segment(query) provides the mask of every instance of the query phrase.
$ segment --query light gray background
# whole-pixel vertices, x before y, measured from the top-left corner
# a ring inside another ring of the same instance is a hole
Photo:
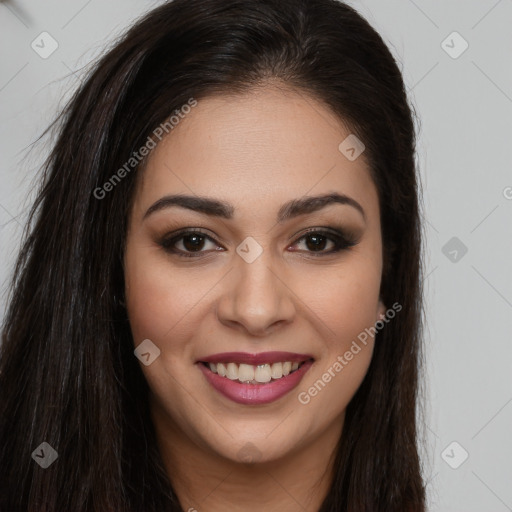
[[[510,151],[512,143],[512,0],[454,0],[439,2],[428,0],[367,0],[351,2],[382,35],[401,64],[413,104],[420,118],[418,156],[424,189],[426,246],[427,346],[428,435],[423,457],[428,487],[430,512],[491,512],[512,511],[512,376],[512,176]],[[50,122],[80,79],[79,70],[96,56],[140,14],[161,2],[126,0],[48,0],[13,0],[0,2],[0,105],[2,122],[0,128],[0,281],[3,285],[0,303],[0,319],[4,315],[6,280],[11,273],[27,209],[33,196],[32,183],[49,145],[28,149]],[[30,46],[45,30],[59,43],[56,51],[44,60]],[[470,46],[456,59],[465,42],[452,32],[457,31]],[[470,454],[466,461],[454,470],[464,453]],[[461,244],[468,248],[462,255]]]

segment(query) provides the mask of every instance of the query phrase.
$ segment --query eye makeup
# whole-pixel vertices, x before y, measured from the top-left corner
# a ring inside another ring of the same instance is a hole
[[[349,249],[359,243],[360,236],[356,236],[352,231],[345,228],[330,226],[313,227],[301,232],[288,248],[293,247],[300,243],[304,244],[307,249],[293,249],[292,252],[304,252],[315,257],[329,256]],[[200,258],[210,254],[214,251],[225,250],[219,242],[203,228],[184,228],[165,235],[157,240],[158,245],[162,247],[166,253],[179,257],[190,258]],[[203,251],[204,247],[208,242],[215,247],[211,250]],[[329,250],[324,250],[326,246],[332,245]]]

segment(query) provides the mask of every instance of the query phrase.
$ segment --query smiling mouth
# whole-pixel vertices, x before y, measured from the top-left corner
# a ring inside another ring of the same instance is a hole
[[[313,358],[299,362],[286,361],[273,363],[254,365],[233,362],[225,363],[210,363],[202,361],[201,363],[212,372],[224,378],[246,384],[263,384],[279,380],[297,371],[308,361],[313,361]]]

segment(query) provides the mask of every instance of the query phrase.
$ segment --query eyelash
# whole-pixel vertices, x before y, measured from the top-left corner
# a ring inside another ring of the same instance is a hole
[[[292,245],[295,245],[302,240],[313,234],[322,236],[333,242],[336,246],[329,251],[305,251],[316,257],[321,257],[334,254],[343,251],[347,250],[356,245],[359,241],[354,237],[341,231],[337,230],[328,231],[321,228],[310,228]],[[191,258],[199,258],[206,251],[186,252],[172,247],[178,242],[183,239],[188,235],[200,235],[212,242],[220,246],[214,239],[199,228],[194,229],[188,229],[182,230],[176,233],[171,237],[165,237],[158,243],[165,251],[178,257]]]

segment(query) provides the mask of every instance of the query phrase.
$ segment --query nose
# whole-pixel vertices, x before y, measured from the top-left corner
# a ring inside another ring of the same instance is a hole
[[[293,291],[283,275],[276,269],[272,268],[270,258],[265,258],[265,250],[262,255],[251,263],[247,263],[241,258],[234,263],[235,267],[229,274],[227,284],[217,305],[217,318],[223,325],[239,330],[256,337],[263,337],[268,335],[278,328],[286,325],[292,322],[296,314]]]

